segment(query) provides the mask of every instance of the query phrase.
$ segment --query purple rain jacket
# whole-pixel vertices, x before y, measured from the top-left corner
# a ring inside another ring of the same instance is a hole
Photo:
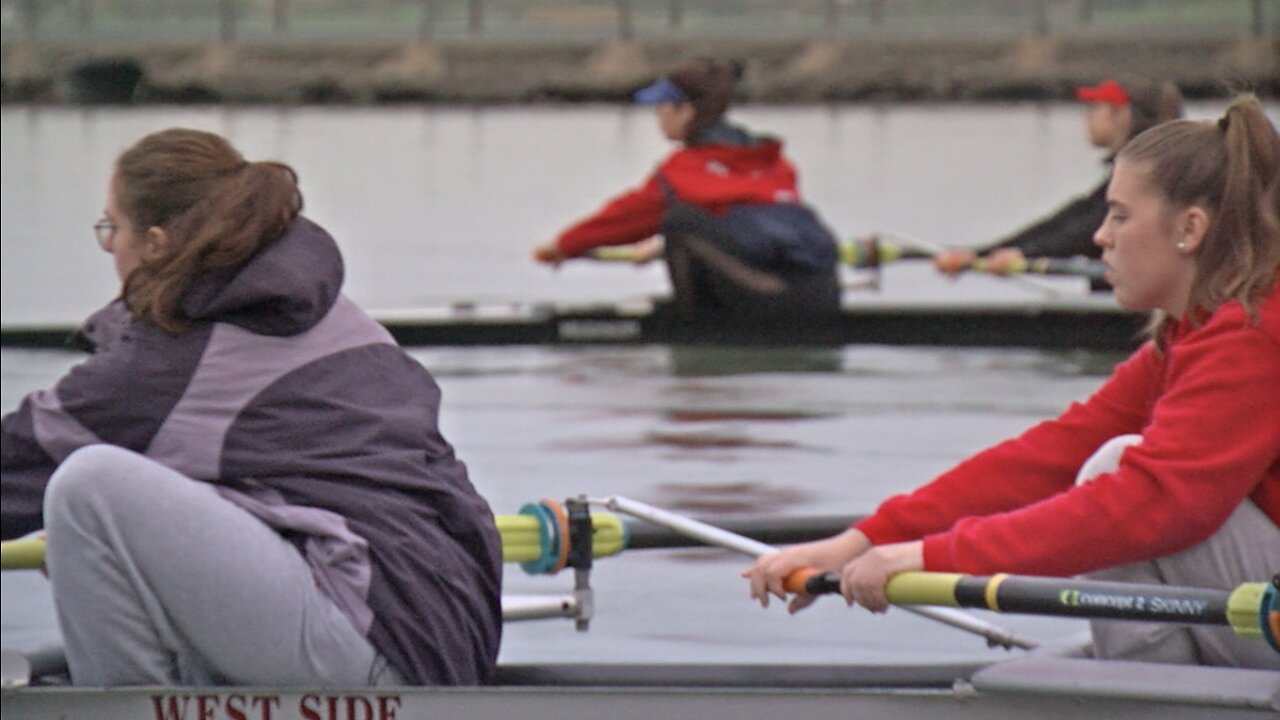
[[[301,216],[283,237],[268,244],[237,269],[204,275],[184,295],[181,308],[194,322],[187,330],[171,336],[148,321],[131,319],[119,300],[93,315],[82,330],[97,350],[48,390],[33,393],[3,419],[1,533],[6,539],[40,527],[44,487],[57,464],[81,446],[104,443],[133,450],[195,479],[215,484],[221,493],[289,538],[307,558],[316,580],[408,682],[422,684],[477,684],[492,677],[501,635],[501,546],[492,515],[437,425],[441,392],[429,373],[397,346],[387,331],[340,294],[344,266],[335,242],[323,229]]]

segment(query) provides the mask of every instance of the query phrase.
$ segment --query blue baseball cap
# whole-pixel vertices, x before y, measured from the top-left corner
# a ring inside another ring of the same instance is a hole
[[[651,85],[636,91],[633,96],[634,101],[639,104],[683,103],[690,101],[682,90],[664,75]]]

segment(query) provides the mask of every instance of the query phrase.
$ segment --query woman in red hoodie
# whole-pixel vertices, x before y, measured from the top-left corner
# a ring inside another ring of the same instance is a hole
[[[791,547],[760,559],[745,572],[756,600],[786,596],[781,580],[797,568],[810,566],[840,572],[843,596],[876,612],[886,609],[885,582],[905,570],[1056,575],[1098,573],[1107,578],[1227,589],[1248,581],[1267,581],[1280,567],[1280,228],[1280,137],[1252,96],[1239,97],[1217,122],[1174,121],[1140,134],[1119,153],[1108,191],[1108,214],[1095,235],[1119,302],[1130,309],[1154,311],[1150,342],[1121,364],[1096,394],[1057,417],[974,456],[915,492],[888,499],[872,516],[833,538]],[[1280,669],[1280,657],[1265,645],[1236,639],[1229,629],[1105,622],[1094,623],[1095,650],[1098,656]],[[1101,455],[1113,459],[1094,475]],[[809,598],[796,598],[792,610],[807,606]]]
[[[795,169],[783,155],[779,140],[754,135],[724,120],[740,70],[731,63],[710,59],[682,62],[654,84],[635,93],[636,102],[655,105],[659,127],[667,138],[682,144],[643,185],[620,196],[532,251],[536,261],[552,264],[582,256],[601,246],[636,244],[640,263],[663,255],[669,268],[677,308],[686,314],[710,312],[737,316],[786,315],[838,312],[840,296],[835,238],[811,210],[800,202]],[[643,242],[661,233],[665,242]]]

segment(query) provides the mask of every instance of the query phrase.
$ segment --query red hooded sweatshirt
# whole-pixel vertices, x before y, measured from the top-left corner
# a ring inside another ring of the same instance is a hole
[[[576,257],[600,246],[630,244],[658,234],[663,216],[669,202],[664,191],[664,183],[677,200],[696,205],[715,215],[720,215],[736,204],[763,204],[799,202],[796,173],[790,162],[782,156],[780,141],[769,139],[753,145],[709,145],[687,146],[670,155],[642,186],[613,199],[597,212],[565,230],[557,239],[558,250],[566,257]]]
[[[1223,304],[1199,328],[1182,321],[1168,329],[1168,349],[1161,354],[1150,342],[1119,366],[1105,385],[1083,404],[1074,404],[1059,418],[1039,424],[1021,435],[976,455],[915,492],[890,499],[857,527],[876,544],[924,539],[925,570],[986,574],[1001,572],[1066,576],[1168,555],[1200,543],[1214,533],[1247,497],[1280,527],[1280,283],[1262,303],[1255,323],[1237,301]],[[1109,438],[1130,433],[1142,434],[1142,442],[1123,453],[1118,469],[1077,487],[1073,480],[1085,460]]]

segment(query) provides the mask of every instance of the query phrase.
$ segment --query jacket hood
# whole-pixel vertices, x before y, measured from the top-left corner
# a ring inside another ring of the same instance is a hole
[[[748,145],[734,145],[722,144],[699,146],[693,148],[697,157],[722,165],[730,172],[746,174],[757,172],[766,172],[786,163],[782,153],[782,145],[780,141],[770,138],[761,138],[756,143]]]
[[[266,244],[243,264],[234,268],[206,273],[195,281],[183,297],[181,305],[185,315],[193,320],[230,323],[258,334],[276,336],[291,336],[310,329],[327,314],[339,295],[344,277],[343,261],[335,241],[326,231],[306,218],[299,216],[281,237]]]
[[[767,139],[755,135],[740,126],[729,123],[723,119],[719,119],[698,131],[686,141],[686,145],[695,146],[724,145],[741,147],[759,145]]]

